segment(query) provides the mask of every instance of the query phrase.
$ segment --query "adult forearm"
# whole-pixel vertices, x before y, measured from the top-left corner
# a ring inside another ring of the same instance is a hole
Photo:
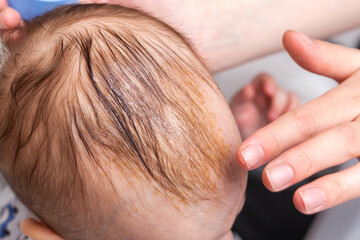
[[[186,36],[212,72],[216,72],[281,49],[281,36],[288,29],[293,29],[301,31],[314,38],[324,38],[349,29],[360,26],[360,0],[354,0],[237,0],[107,0],[80,0],[81,3],[107,3],[118,4],[130,7],[140,8],[164,21]],[[0,22],[0,31],[14,27],[20,23],[20,18],[18,14],[9,8],[4,8],[7,0],[0,0],[1,17]]]
[[[195,47],[204,59],[211,70],[215,72],[228,68],[252,59],[280,50],[282,45],[281,38],[283,33],[288,29],[294,29],[302,31],[312,37],[319,38],[325,38],[343,31],[360,26],[360,0],[315,0],[311,1],[297,0],[267,0],[217,1],[213,0],[206,11],[196,17],[192,11],[197,11],[193,8],[190,13],[194,18],[189,20],[187,25],[189,38],[194,42]],[[200,24],[190,24],[197,21]]]

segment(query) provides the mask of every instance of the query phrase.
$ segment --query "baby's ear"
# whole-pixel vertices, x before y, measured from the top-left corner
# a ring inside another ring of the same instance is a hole
[[[23,233],[30,238],[36,240],[63,240],[63,238],[61,237],[48,227],[48,226],[41,222],[35,220],[31,218],[27,218],[21,221],[20,228]]]

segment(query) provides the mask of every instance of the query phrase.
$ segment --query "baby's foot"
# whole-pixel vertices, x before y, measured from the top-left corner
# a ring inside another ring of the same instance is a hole
[[[242,89],[235,94],[230,103],[230,107],[234,116],[242,136],[245,139],[258,129],[266,125],[277,118],[281,115],[297,107],[300,102],[298,98],[295,94],[286,91],[278,86],[275,81],[270,75],[264,74],[260,74],[250,83],[248,84]]]

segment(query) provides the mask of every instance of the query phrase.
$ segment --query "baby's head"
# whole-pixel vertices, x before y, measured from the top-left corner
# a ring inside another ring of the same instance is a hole
[[[22,201],[44,222],[66,239],[207,239],[222,239],[230,236],[230,228],[243,202],[247,173],[236,165],[236,149],[241,140],[237,127],[226,102],[211,76],[183,38],[167,25],[141,12],[113,5],[72,5],[59,8],[34,20],[18,31],[19,39],[7,42],[8,55],[0,70],[0,168],[9,183]]]

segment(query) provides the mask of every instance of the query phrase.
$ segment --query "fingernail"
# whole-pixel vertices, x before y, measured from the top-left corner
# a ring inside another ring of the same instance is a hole
[[[294,174],[293,170],[288,164],[280,163],[281,164],[276,164],[272,166],[271,166],[265,170],[266,172],[267,177],[271,185],[273,190],[280,190],[292,180],[294,176]]]
[[[248,169],[249,169],[257,165],[263,159],[264,155],[264,153],[261,147],[257,145],[249,145],[251,146],[247,146],[245,149],[241,150],[241,156],[244,162]]]
[[[313,44],[313,41],[308,37],[302,33],[298,32],[297,31],[297,35],[306,43],[309,44]]]
[[[309,188],[311,189],[307,189],[300,192],[300,196],[301,196],[303,202],[306,209],[306,212],[311,213],[322,208],[323,205],[326,199],[326,195],[324,191],[318,188]]]

